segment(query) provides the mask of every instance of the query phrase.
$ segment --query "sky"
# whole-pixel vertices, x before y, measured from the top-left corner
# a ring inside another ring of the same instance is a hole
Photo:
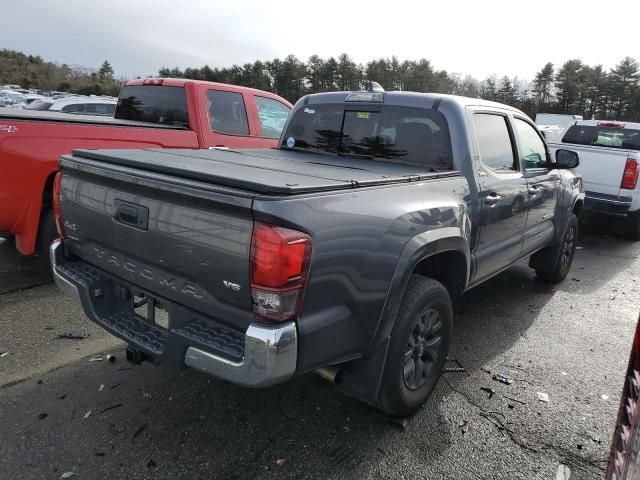
[[[312,53],[327,58],[346,52],[358,63],[395,55],[401,60],[428,58],[435,68],[483,79],[494,73],[530,81],[548,60],[558,66],[572,57],[591,65],[600,64],[609,69],[627,55],[640,59],[637,22],[625,26],[624,19],[640,19],[640,0],[624,0],[608,2],[588,0],[536,0],[532,2],[497,0],[471,1],[462,0],[377,2],[371,1],[235,0],[222,3],[212,0],[107,0],[0,0],[0,47],[42,56],[45,60],[97,68],[105,59],[112,63],[117,77],[156,75],[160,67],[222,67],[294,54],[305,61]]]

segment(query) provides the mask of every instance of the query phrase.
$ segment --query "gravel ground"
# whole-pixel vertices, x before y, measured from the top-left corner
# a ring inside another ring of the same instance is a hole
[[[127,365],[122,344],[87,321],[78,307],[47,283],[46,263],[41,260],[23,260],[5,242],[0,244],[0,292],[0,313],[4,333],[0,340],[0,370],[1,478],[57,479],[65,472],[75,472],[78,478],[205,478],[228,479],[271,478],[368,479],[386,478],[475,479],[555,479],[559,466],[567,465],[572,479],[601,479],[605,467],[640,299],[640,244],[590,232],[582,237],[570,275],[562,285],[551,286],[538,282],[524,263],[466,294],[461,312],[456,314],[452,355],[466,368],[466,372],[445,374],[424,409],[403,423],[343,395],[312,373],[267,390],[246,390],[189,370]],[[513,384],[507,385],[491,380],[495,372],[513,377]],[[116,363],[88,359],[108,352],[116,353]],[[64,333],[86,336],[82,341],[57,338]],[[539,401],[537,392],[548,394],[548,402]],[[490,397],[481,387],[492,388],[496,393]]]

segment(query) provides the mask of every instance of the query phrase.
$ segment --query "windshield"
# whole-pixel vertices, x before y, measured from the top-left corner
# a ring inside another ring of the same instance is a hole
[[[393,106],[335,104],[337,105],[316,105],[300,108],[294,113],[287,130],[282,139],[281,148],[293,150],[376,159],[408,164],[432,167],[438,169],[452,169],[451,145],[448,127],[444,116],[439,112],[429,109]]]
[[[621,128],[616,128],[601,126],[573,125],[569,128],[565,134],[562,140],[565,143],[616,148],[631,150],[640,150],[640,130]]]

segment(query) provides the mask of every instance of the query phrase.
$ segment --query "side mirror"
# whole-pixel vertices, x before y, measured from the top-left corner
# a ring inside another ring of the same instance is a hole
[[[559,149],[555,151],[556,163],[557,168],[562,169],[571,169],[575,168],[579,166],[580,162],[579,154],[574,151],[562,149]]]

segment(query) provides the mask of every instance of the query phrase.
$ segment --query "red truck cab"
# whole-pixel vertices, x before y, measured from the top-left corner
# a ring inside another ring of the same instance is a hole
[[[150,78],[131,80],[122,87],[114,117],[101,117],[3,108],[0,112],[0,233],[15,236],[17,249],[24,255],[31,255],[39,251],[45,252],[55,235],[55,229],[51,205],[53,179],[58,169],[58,158],[74,149],[155,148],[203,148],[222,147],[247,149],[275,147],[291,107],[290,103],[275,94],[250,88],[195,80]]]

